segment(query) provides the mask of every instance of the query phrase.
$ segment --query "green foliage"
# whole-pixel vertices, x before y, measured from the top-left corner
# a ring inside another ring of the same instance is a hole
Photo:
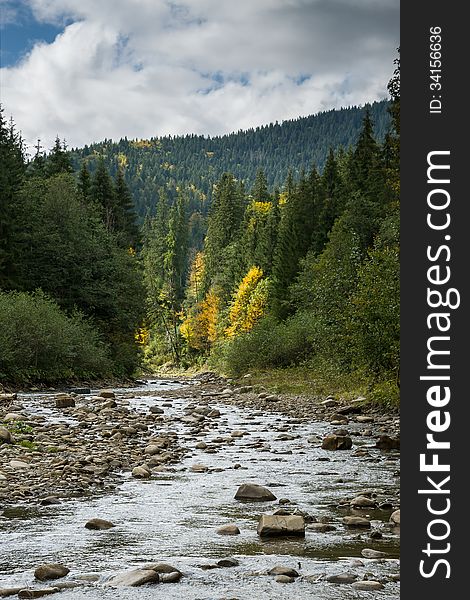
[[[79,313],[67,316],[55,302],[42,293],[0,292],[0,346],[2,350],[0,357],[0,377],[14,381],[26,381],[41,378],[47,381],[52,381],[67,377],[101,376],[109,374],[112,369],[106,346],[90,322]],[[27,430],[18,425],[17,433],[27,433]]]

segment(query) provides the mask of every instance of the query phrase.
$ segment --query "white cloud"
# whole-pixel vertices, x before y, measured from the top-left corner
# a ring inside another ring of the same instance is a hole
[[[384,96],[398,41],[398,0],[239,0],[232,2],[217,0],[188,0],[186,4],[160,0],[27,0],[37,20],[54,23],[73,22],[50,44],[38,44],[20,64],[2,70],[2,100],[7,112],[11,112],[29,143],[40,137],[49,147],[57,133],[76,146],[106,138],[137,137],[194,132],[212,135],[337,107],[370,101]]]

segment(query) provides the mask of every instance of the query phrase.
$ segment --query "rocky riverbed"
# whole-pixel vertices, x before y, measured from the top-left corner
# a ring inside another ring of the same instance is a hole
[[[60,593],[62,598],[116,598],[142,598],[219,600],[228,599],[323,598],[399,597],[399,415],[368,408],[364,398],[347,404],[336,398],[312,399],[279,397],[252,387],[248,376],[240,386],[207,373],[190,381],[150,380],[134,388],[21,394],[0,398],[0,534],[3,540],[0,563],[0,597],[15,595],[26,598]]]

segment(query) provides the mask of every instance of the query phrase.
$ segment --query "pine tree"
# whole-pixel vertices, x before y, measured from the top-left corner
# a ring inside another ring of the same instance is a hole
[[[119,167],[117,173],[114,190],[115,198],[115,230],[122,245],[127,248],[135,248],[137,244],[139,236],[139,229],[136,222],[136,215],[132,196],[124,178],[123,169]]]
[[[298,184],[294,185],[291,175],[286,182],[286,201],[282,211],[273,266],[272,306],[274,313],[278,316],[286,316],[288,310],[287,306],[288,298],[288,288],[293,282],[300,268],[300,261],[307,253],[311,247],[317,223],[318,189],[318,177],[314,174],[307,178],[303,173]]]
[[[45,172],[48,177],[62,173],[72,173],[73,169],[70,157],[67,151],[66,143],[61,141],[57,135],[54,146],[51,150],[46,160],[45,167]]]
[[[100,156],[96,170],[92,178],[90,192],[91,201],[97,205],[101,213],[103,222],[108,233],[114,232],[117,224],[114,188],[112,180],[105,166],[104,160]]]
[[[90,174],[85,161],[82,161],[81,168],[78,177],[78,187],[80,191],[85,202],[87,203],[90,201],[91,187],[91,179]]]
[[[240,234],[240,226],[243,218],[245,203],[243,188],[238,185],[232,174],[224,174],[216,186],[213,204],[209,218],[207,235],[205,242],[205,268],[203,284],[203,291],[204,295],[213,285],[220,286],[223,297],[229,297],[232,289],[238,279],[241,259],[239,249],[235,247]]]
[[[25,171],[25,163],[23,142],[20,135],[16,132],[13,120],[8,127],[3,116],[3,109],[0,104],[0,288],[9,288],[14,285],[15,275],[15,265],[14,256],[17,230],[20,226],[15,217],[16,194],[23,180]]]

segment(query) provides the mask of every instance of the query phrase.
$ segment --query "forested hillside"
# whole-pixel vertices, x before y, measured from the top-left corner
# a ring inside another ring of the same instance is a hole
[[[48,382],[70,378],[121,376],[132,374],[139,364],[139,351],[134,338],[144,316],[144,291],[140,266],[135,250],[138,233],[130,194],[120,172],[112,179],[101,161],[92,178],[83,175],[78,179],[72,168],[70,158],[59,140],[47,157],[39,151],[33,160],[27,161],[23,142],[13,122],[7,124],[1,111],[0,123],[0,381],[42,381]]]
[[[53,380],[83,376],[126,375],[136,371],[143,353],[147,370],[169,362],[178,366],[208,365],[236,376],[248,370],[269,370],[301,365],[310,373],[355,374],[381,397],[397,397],[399,339],[399,70],[388,86],[392,101],[331,112],[212,139],[196,136],[135,141],[104,142],[70,153],[59,139],[48,155],[39,148],[29,161],[14,123],[0,119],[0,222],[0,377],[9,380]],[[141,228],[135,206],[144,217]]]
[[[399,376],[399,69],[389,84],[392,124],[383,140],[378,139],[371,111],[365,109],[357,142],[349,149],[329,150],[322,171],[314,165],[307,170],[299,169],[295,159],[280,190],[270,185],[264,170],[258,170],[253,186],[249,189],[232,173],[224,173],[214,185],[206,235],[200,249],[191,238],[190,218],[191,209],[188,191],[180,185],[177,200],[170,207],[164,191],[160,195],[155,218],[145,220],[142,257],[147,288],[147,359],[150,364],[160,364],[167,360],[186,365],[208,362],[224,372],[237,375],[254,370],[265,370],[303,365],[312,378],[322,373],[358,376],[362,383],[370,386],[377,399],[397,400]]]
[[[330,148],[336,151],[341,147],[345,149],[356,145],[364,116],[364,108],[353,107],[339,110],[332,110],[314,115],[216,137],[192,135],[173,137],[155,137],[148,140],[133,140],[121,139],[118,143],[109,140],[72,151],[73,164],[78,171],[83,161],[92,173],[96,167],[99,157],[103,158],[107,168],[114,177],[119,166],[123,168],[126,181],[134,197],[137,213],[142,221],[148,211],[155,214],[159,188],[164,188],[170,201],[174,202],[178,187],[189,187],[190,212],[206,217],[211,203],[213,184],[226,172],[231,172],[235,178],[245,184],[246,189],[252,188],[258,169],[263,169],[269,187],[273,189],[283,185],[290,168],[297,177],[303,169],[309,170],[314,165],[322,172]],[[382,142],[390,124],[387,101],[373,103],[369,108],[377,141]]]

